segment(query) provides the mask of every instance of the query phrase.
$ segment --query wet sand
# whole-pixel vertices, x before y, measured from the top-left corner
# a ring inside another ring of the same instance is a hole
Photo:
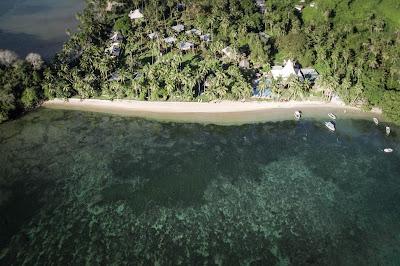
[[[107,113],[152,119],[161,121],[201,123],[206,124],[231,125],[293,119],[293,111],[301,110],[305,119],[310,118],[330,118],[326,115],[331,112],[335,113],[338,118],[350,118],[370,119],[374,117],[380,118],[380,114],[372,112],[365,112],[358,108],[339,104],[316,101],[266,102],[258,102],[254,101],[248,102],[224,101],[216,103],[178,102],[152,102],[128,100],[113,100],[115,101],[91,99],[86,100],[74,99],[70,99],[67,101],[57,99],[44,102],[43,107],[48,108],[87,111],[94,112]]]

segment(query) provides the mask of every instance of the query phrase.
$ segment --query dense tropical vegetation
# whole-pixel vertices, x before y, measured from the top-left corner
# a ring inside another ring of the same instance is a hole
[[[37,106],[43,98],[42,85],[43,61],[40,56],[41,55],[30,53],[24,60],[20,60],[15,53],[5,50],[0,50],[0,123],[10,118],[15,117],[24,111],[29,110]]]
[[[102,0],[87,1],[87,7],[79,17],[81,23],[78,30],[65,45],[63,49],[45,70],[36,70],[25,63],[2,65],[0,75],[1,111],[3,120],[14,110],[24,110],[36,104],[40,98],[65,98],[76,96],[83,98],[97,97],[110,99],[123,98],[146,100],[173,100],[182,101],[226,99],[237,100],[250,97],[252,93],[252,82],[257,74],[267,73],[274,64],[281,63],[288,58],[295,59],[301,66],[314,66],[321,75],[315,84],[303,83],[294,78],[285,83],[274,81],[271,88],[276,99],[297,99],[311,95],[330,95],[334,91],[347,103],[368,107],[376,106],[381,107],[386,115],[394,121],[400,122],[400,3],[396,0],[320,0],[301,3],[305,7],[301,12],[294,8],[300,2],[289,0],[267,0],[264,8],[260,8],[254,0],[203,0],[191,1],[159,0],[141,1],[137,0],[113,2]],[[119,56],[114,57],[104,51],[111,45],[110,36],[116,31],[122,34],[121,49]],[[185,34],[186,30],[195,29],[211,36],[211,42],[204,41],[194,34]],[[139,8],[143,12],[144,18],[132,20],[128,17],[129,11]],[[194,48],[186,51],[179,50],[177,44],[180,40],[194,43]],[[178,24],[185,24],[185,31],[178,34],[171,27]],[[176,44],[167,44],[163,39],[172,36],[178,39]],[[230,46],[232,54],[228,57],[221,50]],[[158,33],[158,38],[149,38],[150,33]],[[242,66],[242,61],[247,61],[249,65]],[[40,82],[43,88],[38,88]]]

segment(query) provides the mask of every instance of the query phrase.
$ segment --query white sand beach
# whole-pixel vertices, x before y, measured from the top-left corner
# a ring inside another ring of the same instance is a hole
[[[166,121],[179,122],[194,122],[199,123],[228,125],[233,124],[254,123],[266,121],[275,121],[288,119],[292,119],[294,110],[302,110],[304,118],[311,117],[327,117],[328,112],[333,112],[337,114],[339,118],[344,117],[370,118],[373,116],[380,116],[379,111],[378,113],[368,112],[364,112],[358,108],[334,103],[328,103],[320,101],[301,101],[279,102],[249,101],[244,102],[232,101],[223,101],[216,103],[182,102],[157,102],[126,100],[116,100],[112,101],[108,100],[90,99],[83,100],[72,98],[67,101],[59,99],[47,101],[42,106],[46,108],[76,110],[107,113],[147,118]]]

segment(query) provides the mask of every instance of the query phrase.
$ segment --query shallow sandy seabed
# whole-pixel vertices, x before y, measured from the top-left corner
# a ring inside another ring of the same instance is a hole
[[[292,119],[294,111],[301,110],[304,118],[330,118],[326,115],[331,112],[336,114],[338,118],[350,118],[369,119],[373,117],[381,118],[379,113],[365,112],[358,108],[344,105],[319,101],[263,102],[246,102],[224,101],[216,103],[182,102],[152,102],[128,100],[116,100],[112,101],[106,100],[89,99],[85,100],[75,99],[64,100],[57,99],[48,101],[42,105],[46,108],[76,110],[115,114],[129,116],[147,118],[161,121],[184,122],[191,122],[207,124],[229,125],[233,125]]]

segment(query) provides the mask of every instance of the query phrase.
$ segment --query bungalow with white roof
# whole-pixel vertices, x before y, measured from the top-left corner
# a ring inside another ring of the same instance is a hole
[[[302,68],[302,69],[294,63],[293,62],[293,61],[289,59],[284,64],[284,66],[272,66],[271,73],[271,74],[274,79],[278,79],[280,78],[284,81],[286,81],[289,77],[293,76],[298,77],[302,82],[306,79],[312,82],[313,82],[317,79],[319,74],[318,73],[315,69],[311,68]]]
[[[190,42],[181,42],[178,44],[178,48],[183,51],[186,51],[192,49],[194,46],[194,44]]]
[[[281,78],[282,80],[286,80],[291,76],[296,76],[300,78],[301,77],[302,79],[302,75],[300,70],[289,58],[289,60],[285,62],[284,66],[272,66],[271,73],[273,78],[276,79]]]
[[[135,10],[131,10],[129,14],[129,18],[132,20],[136,20],[139,19],[144,18],[144,15],[139,11],[141,10],[137,9]]]
[[[164,39],[164,41],[165,43],[170,44],[175,43],[177,40],[175,37],[171,36]]]
[[[183,32],[185,28],[184,25],[180,24],[178,24],[172,27],[172,29],[178,33],[182,32],[182,30]]]
[[[200,36],[200,40],[207,42],[210,42],[211,40],[211,35],[209,34],[205,34]]]
[[[199,36],[203,33],[199,30],[194,28],[193,29],[186,31],[186,35],[189,35],[194,34]]]

